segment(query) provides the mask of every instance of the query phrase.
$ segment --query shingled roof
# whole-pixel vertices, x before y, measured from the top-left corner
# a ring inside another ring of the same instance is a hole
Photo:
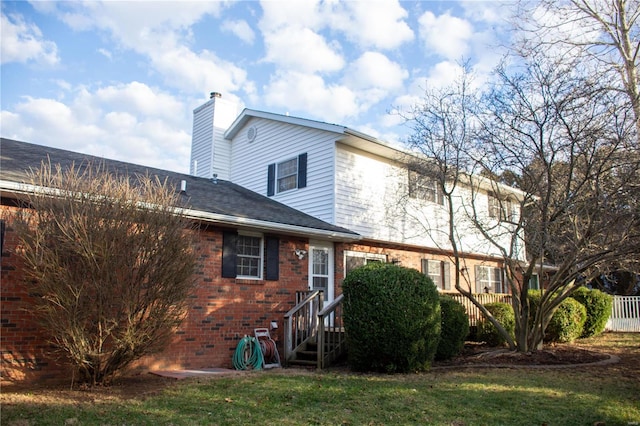
[[[88,163],[101,163],[120,174],[132,176],[147,174],[169,182],[180,190],[182,181],[186,181],[186,190],[183,195],[189,208],[187,214],[197,220],[242,228],[260,230],[264,232],[278,232],[287,234],[344,241],[356,240],[360,238],[358,234],[342,227],[335,226],[228,181],[208,179],[145,166],[102,158],[69,151],[4,138],[0,138],[0,189],[3,193],[24,191],[24,184],[28,182],[28,171],[40,169],[43,160],[67,168],[73,164],[77,166]]]

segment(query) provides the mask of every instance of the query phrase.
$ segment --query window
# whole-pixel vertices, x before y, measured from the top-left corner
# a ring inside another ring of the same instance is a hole
[[[513,221],[517,220],[517,203],[509,199],[502,200],[496,196],[496,194],[492,192],[488,192],[488,209],[489,217],[501,220],[502,221]]]
[[[237,242],[237,246],[236,277],[256,278],[261,279],[262,263],[262,238],[254,236],[242,235],[238,235]]]
[[[223,235],[222,262],[222,277],[229,278],[256,279],[262,279],[264,274],[264,279],[269,280],[279,280],[279,239],[274,236],[269,236],[263,237],[259,235],[243,234],[239,234],[234,231],[225,231]]]
[[[535,275],[532,275],[529,281],[529,289],[532,290],[540,290],[540,287],[539,278],[537,274],[533,274]]]
[[[424,200],[444,205],[444,198],[441,190],[436,180],[420,173],[414,170],[409,170],[409,196],[412,198]]]
[[[494,193],[490,192],[489,194],[488,192],[488,209],[489,217],[497,219],[500,218],[501,214],[501,209],[500,202],[498,198]]]
[[[305,153],[278,163],[269,164],[268,169],[267,196],[272,196],[278,193],[289,191],[294,189],[306,187],[307,161],[307,154]]]
[[[361,252],[349,251],[345,251],[344,255],[345,259],[344,266],[345,264],[345,275],[352,270],[363,265],[374,262],[379,262],[386,263],[387,259],[386,255],[382,254],[378,254]]]
[[[500,268],[485,266],[476,266],[475,270],[476,276],[476,293],[508,293],[505,284],[504,286],[502,269]]]
[[[451,286],[449,272],[449,262],[447,262],[436,260],[422,259],[422,272],[429,277],[440,290],[450,290]]]

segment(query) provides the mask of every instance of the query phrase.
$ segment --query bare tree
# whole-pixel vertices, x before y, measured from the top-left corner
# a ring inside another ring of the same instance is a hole
[[[631,106],[635,122],[636,138],[640,138],[640,3],[636,0],[542,0],[535,2],[524,0],[519,3],[514,21],[521,34],[517,47],[523,49],[525,57],[538,50],[555,51],[571,61],[578,57],[582,67],[592,67],[592,72],[608,83],[606,89],[623,93]]]
[[[543,54],[519,59],[519,66],[511,69],[504,65],[497,69],[498,80],[486,100],[482,121],[484,125],[482,139],[484,153],[479,163],[489,174],[497,176],[509,169],[525,195],[521,200],[518,217],[511,220],[525,232],[527,262],[514,258],[506,248],[495,244],[503,252],[516,320],[516,343],[519,350],[526,351],[538,349],[542,346],[546,327],[559,304],[580,286],[610,269],[613,264],[637,263],[640,246],[639,219],[636,207],[630,204],[627,196],[634,187],[640,165],[637,155],[629,155],[633,142],[629,137],[628,121],[617,117],[625,111],[612,93],[600,84],[597,78],[581,72],[580,68],[566,60],[550,59]],[[540,305],[535,313],[530,311],[528,293],[529,281],[534,274],[546,278]],[[474,220],[482,231],[488,226],[482,215],[474,213]],[[503,201],[508,196],[495,185],[494,196]]]
[[[637,263],[640,251],[640,217],[635,202],[640,166],[637,155],[629,155],[633,143],[624,105],[609,91],[574,64],[551,59],[541,53],[534,57],[520,57],[497,68],[493,85],[483,98],[467,95],[468,84],[464,81],[447,90],[427,93],[422,104],[414,112],[414,133],[410,141],[425,156],[420,162],[423,172],[435,178],[448,201],[450,242],[455,258],[459,258],[459,223],[470,222],[502,258],[516,319],[515,341],[500,327],[511,347],[520,351],[531,351],[542,347],[546,327],[559,304],[581,285],[617,264]],[[528,292],[531,280],[536,275],[546,283],[537,312],[530,311]],[[470,285],[460,278],[460,259],[456,261],[456,288],[473,302],[495,324],[491,316],[476,299]],[[472,193],[468,200],[455,200],[461,188]]]
[[[478,108],[480,104],[480,93],[474,83],[474,77],[467,63],[461,63],[461,73],[450,86],[426,89],[421,103],[415,106],[404,118],[411,122],[413,131],[407,142],[412,149],[420,154],[418,157],[407,157],[406,161],[409,166],[409,187],[404,201],[400,203],[404,215],[412,216],[417,223],[422,223],[430,234],[441,232],[446,232],[446,245],[440,244],[437,238],[432,238],[435,244],[445,251],[449,251],[454,268],[453,275],[455,288],[472,302],[483,314],[506,338],[511,347],[516,348],[512,338],[502,326],[476,297],[468,274],[463,273],[468,270],[465,260],[462,236],[466,230],[463,224],[469,215],[465,208],[466,203],[462,200],[461,193],[470,186],[470,172],[475,169],[476,161],[475,157]],[[431,225],[430,220],[420,205],[422,199],[440,202],[446,211],[446,229]],[[417,206],[412,206],[412,193],[417,195]],[[420,192],[432,191],[434,195],[420,196]]]
[[[169,184],[150,176],[119,176],[101,164],[85,164],[64,169],[44,163],[40,169],[30,175],[34,191],[28,195],[28,203],[16,223],[21,241],[20,253],[24,257],[30,291],[39,296],[35,310],[52,343],[76,368],[81,380],[95,384],[108,382],[114,374],[141,357],[163,350],[186,313],[187,300],[193,288],[194,256],[191,246],[189,224],[182,213],[178,196]]]

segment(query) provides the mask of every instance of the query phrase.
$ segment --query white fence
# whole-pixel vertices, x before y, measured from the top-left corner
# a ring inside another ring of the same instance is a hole
[[[613,307],[612,314],[607,323],[605,329],[609,331],[630,332],[640,332],[640,296],[614,296]]]

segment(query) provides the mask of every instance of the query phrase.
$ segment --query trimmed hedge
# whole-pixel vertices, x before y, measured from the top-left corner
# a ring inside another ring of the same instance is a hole
[[[584,326],[587,316],[587,310],[581,303],[576,300],[569,297],[562,301],[554,313],[547,327],[544,339],[553,342],[563,342],[568,343],[572,342],[581,336],[583,332]]]
[[[513,308],[509,304],[501,302],[487,303],[485,307],[506,330],[513,337],[515,333],[515,318]],[[501,346],[506,343],[506,339],[496,328],[490,321],[483,317],[478,323],[477,338],[478,341],[483,341],[490,346]]]
[[[427,370],[434,358],[440,337],[441,317],[438,293],[436,287],[430,279],[416,270],[391,264],[374,263],[352,270],[345,278],[343,283],[344,305],[344,325],[347,333],[348,361],[353,371],[406,372]]]
[[[586,307],[587,316],[582,335],[579,337],[591,337],[600,334],[604,331],[607,322],[612,313],[613,301],[613,296],[596,289],[590,290],[585,287],[581,287],[573,293],[571,297]]]
[[[452,298],[441,294],[440,298],[441,318],[441,334],[435,357],[438,360],[448,360],[460,354],[464,346],[465,340],[469,334],[469,318],[463,305]]]

